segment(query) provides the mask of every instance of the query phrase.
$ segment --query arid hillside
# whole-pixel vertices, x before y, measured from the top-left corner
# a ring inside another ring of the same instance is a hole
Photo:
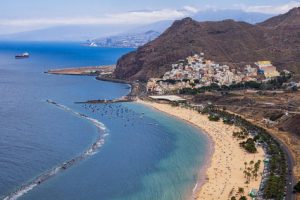
[[[171,64],[177,61],[195,53],[204,52],[206,58],[221,63],[227,63],[233,65],[238,65],[242,63],[252,63],[258,60],[271,60],[274,64],[280,68],[285,68],[300,74],[300,8],[294,8],[285,14],[274,17],[262,23],[256,25],[252,25],[244,22],[238,22],[231,20],[226,20],[218,22],[198,22],[190,18],[175,21],[171,27],[155,40],[139,48],[135,51],[125,55],[119,59],[115,73],[115,77],[121,79],[146,81],[149,77],[160,77],[171,68]]]

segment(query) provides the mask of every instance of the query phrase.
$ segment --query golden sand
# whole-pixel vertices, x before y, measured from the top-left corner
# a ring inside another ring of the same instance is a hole
[[[239,127],[227,125],[222,122],[215,122],[209,121],[208,116],[200,114],[196,111],[185,108],[178,107],[174,107],[168,104],[162,104],[151,102],[138,100],[138,102],[152,107],[156,109],[189,122],[195,125],[205,132],[211,139],[213,143],[213,152],[211,160],[206,172],[205,182],[201,185],[197,186],[199,187],[194,194],[194,199],[201,200],[215,200],[219,199],[222,200],[229,199],[233,196],[240,196],[243,194],[238,194],[238,188],[244,188],[245,193],[243,195],[247,196],[251,189],[258,189],[261,181],[261,174],[263,170],[263,162],[261,163],[257,179],[251,178],[250,183],[247,184],[244,174],[245,167],[249,167],[250,160],[256,162],[259,160],[263,161],[264,155],[263,149],[259,146],[258,152],[254,154],[250,154],[244,151],[239,145],[240,142],[232,136],[234,131],[239,131]],[[249,163],[245,166],[245,162]]]

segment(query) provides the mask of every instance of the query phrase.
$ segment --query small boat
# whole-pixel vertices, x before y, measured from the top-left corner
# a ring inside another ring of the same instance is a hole
[[[24,53],[16,55],[15,56],[16,59],[29,58],[29,53],[28,52],[24,52]]]
[[[89,40],[86,41],[86,42],[81,45],[83,46],[94,47],[98,47],[98,44],[96,42]]]

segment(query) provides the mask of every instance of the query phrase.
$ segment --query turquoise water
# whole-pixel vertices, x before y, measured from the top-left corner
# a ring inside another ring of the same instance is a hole
[[[0,193],[0,197],[4,198],[39,176],[69,160],[82,155],[100,138],[104,144],[100,145],[93,153],[76,163],[69,168],[58,173],[22,195],[18,199],[99,199],[103,200],[118,199],[142,199],[169,200],[184,199],[191,194],[198,177],[199,168],[204,164],[204,159],[207,149],[207,139],[195,128],[181,121],[136,103],[127,103],[108,105],[80,105],[73,102],[94,99],[107,99],[119,97],[128,93],[129,89],[128,85],[97,81],[92,77],[70,76],[59,76],[44,74],[47,69],[54,68],[114,64],[118,57],[133,49],[108,49],[84,47],[74,43],[0,43]],[[29,59],[15,60],[13,55],[27,50],[32,54]],[[80,113],[89,118],[97,120],[107,128],[100,131],[92,121],[87,120],[76,113]],[[62,109],[45,101],[50,99],[71,109]]]

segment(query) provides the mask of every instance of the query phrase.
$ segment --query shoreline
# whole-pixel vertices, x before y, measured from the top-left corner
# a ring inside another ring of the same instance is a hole
[[[208,134],[200,128],[193,124],[191,125],[195,126],[198,129],[204,134],[208,141],[208,147],[206,155],[204,157],[204,162],[203,166],[200,167],[198,174],[198,176],[195,187],[193,188],[192,195],[189,195],[187,199],[197,199],[197,193],[199,193],[201,189],[207,182],[206,178],[207,176],[207,171],[212,165],[212,158],[215,152],[215,148],[214,147],[215,145],[213,140],[209,134]]]
[[[207,117],[198,113],[195,111],[184,108],[173,107],[168,104],[160,104],[141,100],[137,100],[137,102],[184,121],[198,128],[209,140],[209,148],[205,157],[206,160],[199,170],[197,182],[192,190],[192,194],[186,199],[193,199],[197,200],[208,199],[230,199],[231,196],[239,197],[238,188],[241,187],[245,189],[245,193],[243,195],[247,196],[252,188],[257,189],[260,187],[261,175],[259,175],[257,180],[251,180],[249,184],[245,184],[245,179],[243,173],[244,165],[243,163],[247,161],[249,163],[251,159],[255,162],[259,160],[263,161],[265,154],[261,147],[258,148],[258,153],[252,154],[246,153],[239,145],[239,141],[233,138],[232,133],[239,130],[237,127],[223,124],[223,122],[210,122]],[[262,173],[264,167],[262,162],[259,172]],[[237,164],[237,166],[232,166],[233,164]],[[202,123],[195,123],[202,121]]]
[[[190,125],[199,130],[200,134],[201,134],[207,139],[208,143],[208,147],[206,155],[204,157],[204,161],[203,165],[199,168],[198,172],[197,179],[195,186],[193,188],[192,193],[188,195],[186,199],[197,199],[196,195],[201,189],[203,185],[207,183],[206,177],[207,175],[207,170],[211,167],[212,163],[212,156],[214,155],[215,149],[214,147],[215,145],[214,141],[210,134],[206,133],[202,128],[191,122],[187,120],[177,116],[175,116],[167,112],[161,110],[148,104],[143,100],[138,99],[136,102],[146,106],[153,109],[158,112],[161,112],[171,117],[173,117]]]
[[[203,129],[190,121],[187,120],[177,116],[175,116],[167,112],[161,110],[148,104],[143,100],[138,99],[138,100],[134,102],[147,106],[149,108],[153,109],[158,112],[161,112],[169,116],[188,124],[199,130],[200,134],[201,134],[206,138],[208,142],[208,146],[206,155],[204,157],[204,162],[203,164],[198,171],[197,180],[195,185],[193,188],[192,193],[188,195],[187,199],[198,199],[195,197],[204,184],[206,184],[207,180],[206,179],[206,173],[207,169],[211,167],[212,163],[211,159],[214,154],[215,150],[214,145],[215,147],[215,143],[213,139],[210,134],[206,133]]]

